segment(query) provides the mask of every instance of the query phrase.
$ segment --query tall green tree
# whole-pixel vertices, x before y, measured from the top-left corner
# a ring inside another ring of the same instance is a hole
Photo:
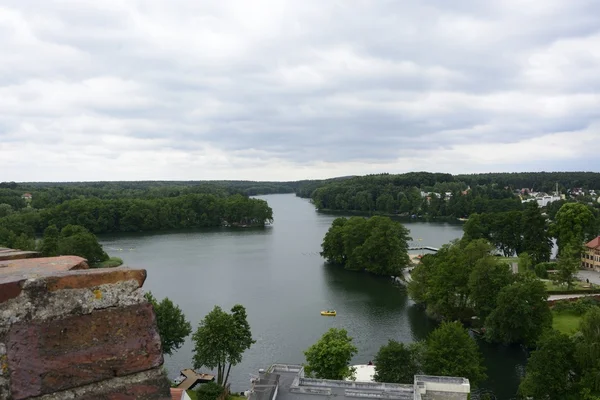
[[[425,304],[429,315],[451,320],[469,320],[473,314],[473,301],[471,297],[470,276],[478,263],[485,263],[489,265],[498,261],[492,256],[493,248],[484,238],[471,241],[463,240],[444,246],[435,254],[423,259],[420,265],[415,268],[412,273],[412,280],[408,286],[409,295],[417,302]],[[476,300],[482,305],[482,296]]]
[[[513,282],[513,275],[507,263],[499,262],[496,258],[487,256],[477,261],[469,277],[468,283],[470,294],[470,301],[472,302],[474,311],[480,320],[484,322],[488,315],[496,308],[497,296],[501,289]]]
[[[525,207],[522,216],[522,221],[523,251],[527,252],[532,257],[534,265],[544,262],[548,262],[550,258],[552,246],[552,241],[549,234],[549,228],[547,225],[546,220],[536,202],[529,202]]]
[[[389,340],[388,344],[381,346],[375,358],[375,371],[374,380],[378,382],[410,384],[414,382],[414,376],[420,372],[419,362],[417,359],[417,355],[413,348],[397,341],[393,340]]]
[[[562,251],[557,264],[558,273],[556,277],[558,282],[566,284],[569,289],[572,287],[576,275],[580,267],[581,261],[580,251],[581,247],[575,247],[569,244]]]
[[[186,318],[180,307],[174,304],[169,298],[165,298],[159,303],[151,292],[146,292],[145,297],[148,302],[152,304],[154,310],[156,315],[157,325],[161,340],[162,350],[164,354],[172,355],[174,351],[178,350],[183,344],[192,331],[191,323]]]
[[[469,335],[466,329],[458,322],[444,322],[435,330],[430,334],[426,340],[425,349],[423,357],[423,369],[425,374],[431,375],[464,377],[470,380],[470,383],[475,386],[486,378],[485,369],[482,362],[482,356],[476,343]]]
[[[55,225],[49,225],[44,231],[44,233],[41,247],[41,251],[43,255],[49,257],[58,255],[58,249],[60,237],[60,233],[58,229]]]
[[[211,369],[217,369],[217,384],[226,386],[231,367],[241,362],[243,354],[255,342],[252,338],[249,325],[246,320],[245,309],[242,305],[236,305],[231,309],[231,314],[222,310],[219,306],[215,306],[213,310],[203,318],[192,338],[194,343],[193,358],[194,368],[207,367]]]
[[[493,244],[506,256],[509,257],[519,253],[522,251],[523,244],[522,233],[523,229],[522,224],[522,213],[519,211],[509,211],[507,212],[487,214],[487,216],[491,219],[490,234],[489,240]]]
[[[513,343],[521,343],[527,345],[534,345],[543,331],[551,327],[552,321],[552,315],[547,302],[548,295],[543,283],[536,278],[529,275],[523,277],[520,275],[517,281],[501,289],[497,298],[497,306],[485,321],[486,337],[490,341],[508,344]]]
[[[573,368],[575,364],[574,358],[575,348],[573,341],[567,336],[555,330],[549,329],[540,337],[536,350],[532,352],[527,363],[525,377],[518,388],[521,395],[535,399],[562,400],[567,398],[574,390],[575,376]]]
[[[579,203],[565,203],[556,214],[555,221],[551,229],[553,236],[556,237],[559,250],[559,258],[568,247],[579,248],[583,245],[585,241],[590,239],[597,235],[596,226],[596,220],[594,215],[587,205]]]
[[[357,349],[352,343],[352,338],[348,336],[346,329],[330,328],[319,340],[305,351],[306,363],[304,366],[305,373],[309,376],[314,376],[321,379],[343,380],[352,376],[354,371],[349,364]]]

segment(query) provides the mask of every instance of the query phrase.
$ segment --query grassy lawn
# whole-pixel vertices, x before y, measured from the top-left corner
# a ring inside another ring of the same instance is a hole
[[[570,335],[574,334],[579,328],[579,324],[582,317],[575,314],[567,311],[558,313],[552,310],[553,318],[553,328],[563,333]]]
[[[93,265],[93,268],[111,268],[120,266],[123,264],[123,260],[121,258],[117,257],[110,257],[110,259],[106,261]]]
[[[193,400],[197,400],[198,399],[198,395],[196,391],[194,390],[189,390],[186,392],[189,397]]]

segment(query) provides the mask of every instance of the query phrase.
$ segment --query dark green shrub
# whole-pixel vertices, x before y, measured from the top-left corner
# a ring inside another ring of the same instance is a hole
[[[547,279],[548,277],[547,269],[546,268],[543,264],[547,264],[545,263],[541,263],[536,265],[535,264],[534,271],[535,275],[540,278],[543,279]]]
[[[224,388],[220,385],[215,382],[209,382],[201,385],[197,390],[199,400],[216,400],[223,394]]]

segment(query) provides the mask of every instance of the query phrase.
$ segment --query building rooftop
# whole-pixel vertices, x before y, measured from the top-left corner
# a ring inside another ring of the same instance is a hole
[[[375,365],[362,364],[360,365],[353,365],[353,368],[355,368],[354,381],[359,382],[373,382],[375,373]],[[349,377],[347,380],[351,380]]]
[[[415,376],[415,384],[399,384],[318,379],[305,377],[302,365],[275,364],[266,371],[261,371],[257,379],[253,380],[253,386],[250,392],[249,400],[322,400],[324,396],[333,396],[340,400],[346,399],[353,400],[357,398],[374,399],[407,400],[426,400],[430,398],[441,399],[447,398],[458,399],[466,399],[470,389],[469,381],[464,378],[423,376]]]
[[[598,249],[600,246],[600,236],[598,236],[586,244],[586,247],[592,249]]]

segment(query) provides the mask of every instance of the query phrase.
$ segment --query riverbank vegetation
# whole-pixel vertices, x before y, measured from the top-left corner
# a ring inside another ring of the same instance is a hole
[[[102,266],[116,266],[119,260],[109,261],[109,257],[102,249],[94,235],[102,233],[153,231],[226,226],[240,227],[261,226],[273,222],[272,210],[264,200],[250,198],[247,194],[272,193],[290,193],[295,186],[270,182],[232,182],[195,183],[175,182],[109,182],[87,183],[30,183],[26,184],[0,183],[0,246],[24,250],[39,250],[44,256],[63,255],[78,255],[88,259],[89,265]],[[67,238],[63,229],[75,230]],[[36,239],[43,235],[43,239]]]
[[[600,189],[600,173],[583,172],[529,173],[509,173],[454,175],[440,173],[412,172],[404,174],[385,174],[350,177],[335,180],[307,181],[300,184],[296,190],[298,196],[310,198],[319,209],[414,216],[420,216],[428,218],[466,218],[472,214],[477,213],[519,211],[523,209],[520,196],[523,188],[534,188],[539,192],[554,192],[557,183],[561,193],[568,194],[572,188],[593,189]],[[577,197],[582,201],[589,201],[586,196],[582,195]],[[525,189],[523,195],[527,196],[532,189]]]
[[[370,272],[377,275],[392,276],[400,275],[403,269],[411,263],[408,254],[409,231],[401,224],[387,217],[375,216],[367,219],[360,217],[338,218],[334,220],[323,241],[321,254],[328,262],[340,265],[349,270]]]
[[[4,227],[18,235],[23,234],[30,236],[41,234],[47,226],[56,225],[59,229],[70,224],[83,226],[94,234],[107,233],[170,230],[186,228],[217,227],[222,225],[261,226],[272,221],[272,210],[264,200],[250,198],[239,195],[220,197],[210,194],[197,194],[169,198],[149,199],[126,199],[106,200],[94,198],[70,200],[55,206],[39,210],[35,209],[28,209],[0,219],[0,227]]]

